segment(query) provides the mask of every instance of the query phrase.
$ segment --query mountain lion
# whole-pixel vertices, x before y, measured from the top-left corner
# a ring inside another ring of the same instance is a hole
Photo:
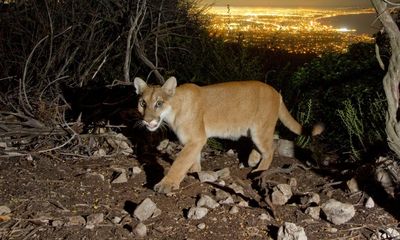
[[[165,122],[174,132],[184,147],[173,163],[169,171],[159,183],[154,186],[155,192],[168,193],[173,190],[177,189],[188,171],[193,172],[201,171],[200,157],[202,149],[208,138],[213,137],[237,139],[243,136],[250,136],[261,155],[261,160],[258,166],[254,171],[262,171],[268,169],[272,161],[274,149],[273,142],[273,135],[278,118],[289,130],[298,135],[303,134],[302,127],[290,114],[283,102],[281,96],[275,89],[268,85],[257,81],[242,81],[221,83],[202,87],[192,84],[184,84],[177,87],[176,78],[172,77],[167,80],[163,86],[149,86],[141,78],[135,78],[134,83],[139,98],[138,109],[143,117],[142,123],[149,131],[155,131]],[[315,125],[310,135],[314,136],[320,134],[323,130],[322,125]]]

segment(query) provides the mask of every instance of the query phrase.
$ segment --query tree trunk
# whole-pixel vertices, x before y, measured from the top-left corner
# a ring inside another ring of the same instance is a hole
[[[391,15],[386,2],[382,0],[371,0],[378,15],[379,19],[383,25],[390,41],[391,51],[391,55],[387,72],[383,79],[383,84],[388,104],[388,108],[386,116],[386,129],[389,147],[395,152],[398,158],[400,158],[400,124],[397,118],[397,114],[399,109],[399,94],[400,72],[400,32],[398,27]]]

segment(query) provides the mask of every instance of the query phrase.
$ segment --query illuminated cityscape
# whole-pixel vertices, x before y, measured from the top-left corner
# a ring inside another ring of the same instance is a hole
[[[373,41],[372,35],[363,33],[359,33],[354,29],[348,28],[345,26],[335,27],[325,23],[324,20],[332,17],[365,14],[369,14],[373,13],[373,9],[308,9],[286,8],[272,8],[224,7],[220,7],[216,6],[209,9],[209,15],[211,18],[211,23],[209,27],[212,34],[223,37],[227,41],[241,41],[246,44],[254,44],[263,46],[273,49],[281,49],[293,53],[314,53],[319,54],[330,51],[339,52],[344,52],[350,44],[358,42],[369,42]]]

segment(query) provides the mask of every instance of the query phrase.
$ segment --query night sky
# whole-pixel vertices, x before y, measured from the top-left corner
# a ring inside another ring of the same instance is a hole
[[[328,8],[335,7],[339,7],[337,8],[346,7],[359,7],[368,8],[372,7],[370,0],[299,0],[240,0],[202,0],[203,3],[208,4],[213,4],[216,6],[224,6],[228,4],[232,6],[244,6],[279,7],[330,7]]]

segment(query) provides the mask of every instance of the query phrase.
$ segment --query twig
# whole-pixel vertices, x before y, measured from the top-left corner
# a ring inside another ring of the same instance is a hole
[[[33,110],[32,106],[30,105],[26,91],[26,79],[28,67],[32,59],[33,55],[35,51],[41,43],[45,41],[49,36],[47,35],[38,42],[34,47],[28,57],[25,63],[24,71],[23,72],[23,76],[20,82],[20,93],[19,91],[20,96],[21,104],[24,109],[28,115],[33,116],[33,114],[25,108],[23,103],[22,100],[22,94],[24,95],[25,101],[30,109],[31,110]]]

